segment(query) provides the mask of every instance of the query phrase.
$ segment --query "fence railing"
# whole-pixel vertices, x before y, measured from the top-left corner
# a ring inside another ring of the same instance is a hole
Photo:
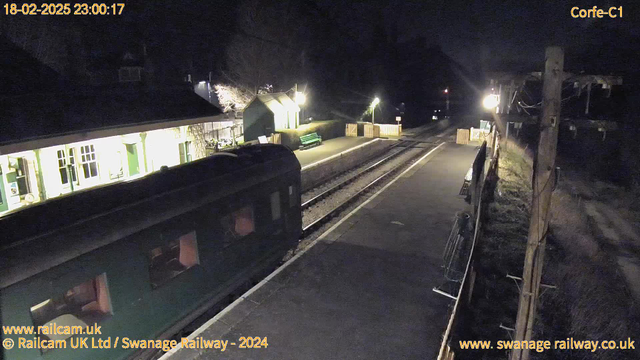
[[[486,137],[475,159],[472,167],[473,171],[470,188],[474,222],[473,233],[468,259],[455,301],[443,338],[438,356],[438,360],[453,360],[455,356],[451,341],[453,333],[459,319],[459,315],[470,303],[476,276],[476,272],[474,268],[475,260],[475,250],[479,239],[483,224],[482,220],[489,198],[495,184],[499,157],[499,135],[494,127]]]

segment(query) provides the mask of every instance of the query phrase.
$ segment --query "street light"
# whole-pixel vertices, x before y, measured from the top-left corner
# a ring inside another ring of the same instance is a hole
[[[301,92],[296,92],[295,95],[295,101],[297,105],[304,105],[306,101],[306,96]]]
[[[449,91],[448,87],[444,89],[444,93],[446,94],[446,108],[447,114],[448,116],[449,108],[449,103],[450,105],[449,98]]]
[[[491,94],[486,96],[483,100],[483,106],[488,110],[490,110],[498,107],[499,101],[498,95]]]
[[[375,107],[380,103],[380,99],[377,97],[376,97],[371,104],[372,114],[372,124],[375,124]]]

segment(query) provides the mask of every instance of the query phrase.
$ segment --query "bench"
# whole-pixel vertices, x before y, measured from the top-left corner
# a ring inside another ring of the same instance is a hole
[[[322,143],[322,138],[318,134],[314,132],[314,133],[307,134],[300,137],[301,145],[300,144],[300,149],[304,149],[304,148],[313,146],[317,144],[319,144],[318,145]]]

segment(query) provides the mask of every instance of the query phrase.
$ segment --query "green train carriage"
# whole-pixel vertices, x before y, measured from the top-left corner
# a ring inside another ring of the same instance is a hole
[[[34,335],[1,335],[15,341],[16,347],[3,353],[4,359],[125,359],[137,355],[137,351],[122,348],[122,338],[127,337],[134,340],[166,339],[251,278],[277,263],[298,241],[301,231],[300,191],[300,164],[290,150],[277,145],[256,145],[224,153],[156,173],[137,180],[110,185],[51,200],[0,218],[0,317],[2,326],[82,326],[99,324],[101,334],[87,335],[51,334],[38,336],[43,340],[63,340],[67,349],[18,349],[19,337],[34,339]],[[110,349],[72,349],[79,339],[111,339]],[[116,336],[121,344],[114,348]]]

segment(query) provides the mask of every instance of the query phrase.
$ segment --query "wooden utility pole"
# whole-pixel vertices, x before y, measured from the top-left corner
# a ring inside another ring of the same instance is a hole
[[[561,103],[561,88],[564,77],[563,72],[564,54],[561,47],[547,47],[545,57],[545,69],[543,77],[543,98],[539,142],[533,172],[533,193],[528,236],[516,324],[514,341],[527,341],[531,340],[541,279],[549,217],[549,212],[554,182],[554,174]],[[521,350],[512,350],[510,360],[529,360],[529,350]]]

